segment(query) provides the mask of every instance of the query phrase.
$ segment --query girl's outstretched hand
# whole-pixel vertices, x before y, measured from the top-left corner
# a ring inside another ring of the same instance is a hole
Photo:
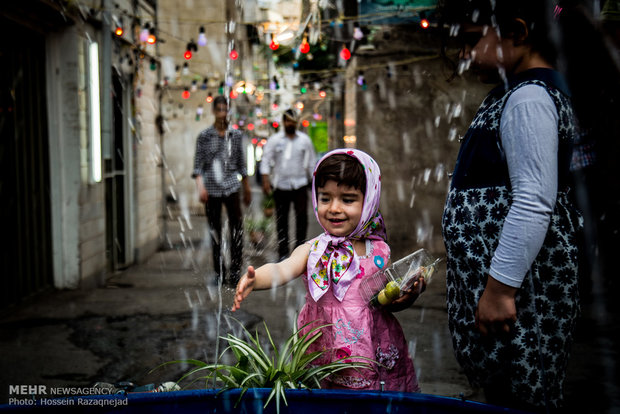
[[[235,293],[233,307],[232,305],[231,311],[235,311],[240,308],[241,303],[250,293],[253,290],[256,279],[255,270],[253,266],[248,266],[248,272],[242,276],[237,285]]]

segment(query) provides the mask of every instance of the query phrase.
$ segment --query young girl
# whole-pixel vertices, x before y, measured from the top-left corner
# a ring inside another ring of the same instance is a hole
[[[483,101],[462,141],[443,215],[443,232],[447,255],[447,307],[455,354],[472,384],[484,388],[487,402],[538,411],[556,409],[562,405],[562,389],[574,327],[578,315],[577,234],[580,230],[581,220],[568,195],[570,157],[575,130],[569,96],[560,74],[553,69],[553,47],[548,38],[547,17],[554,9],[545,10],[549,3],[536,0],[497,0],[493,2],[474,0],[470,2],[453,1],[445,6],[461,22],[462,57],[470,61],[481,81],[500,84]],[[464,3],[470,10],[457,10]]]
[[[324,387],[331,388],[419,392],[416,375],[402,328],[390,311],[400,310],[411,305],[423,288],[423,281],[388,307],[374,308],[363,300],[359,292],[360,282],[388,265],[391,251],[386,243],[386,233],[379,207],[381,185],[379,167],[369,155],[356,149],[338,149],[328,153],[317,163],[312,184],[312,196],[315,215],[325,232],[294,250],[290,257],[279,263],[266,264],[255,270],[251,265],[238,284],[232,310],[239,309],[241,303],[253,289],[266,289],[281,285],[301,276],[307,289],[306,302],[298,318],[298,326],[315,321],[304,333],[316,325],[334,324],[323,329],[323,335],[307,351],[328,350],[319,364],[350,356],[361,356],[380,362],[370,369],[346,370],[329,378]]]

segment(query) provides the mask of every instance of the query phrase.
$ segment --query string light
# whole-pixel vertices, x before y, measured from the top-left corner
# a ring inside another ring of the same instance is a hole
[[[354,24],[353,37],[354,39],[360,41],[364,36],[363,32],[357,23]]]
[[[149,29],[149,34],[147,39],[147,43],[150,44],[155,44],[156,42],[156,37],[154,33],[155,33],[154,29]]]
[[[426,13],[423,11],[419,13],[420,19],[420,26],[422,29],[426,29],[430,27],[430,24],[427,18],[426,17]]]
[[[307,35],[304,34],[304,35],[300,48],[301,53],[305,54],[309,52],[310,50],[310,46],[307,40]]]
[[[144,42],[144,34],[148,33],[146,43],[153,44],[157,42],[156,33],[156,28],[150,23],[146,23],[140,33],[140,40]],[[309,60],[310,46],[308,35],[312,41],[313,33],[304,32],[302,41],[299,47],[298,51],[305,54],[304,58]],[[365,35],[359,23],[355,22],[354,25],[352,38],[358,41],[363,39]],[[348,49],[347,45],[343,44],[338,57],[346,62],[352,58],[352,51]],[[204,26],[200,26],[197,45],[201,46],[205,46],[207,42]],[[197,51],[196,43],[192,49],[189,43],[183,58],[190,61],[194,54],[192,53]],[[279,43],[275,33],[271,33],[270,49],[274,51],[279,49]],[[430,27],[429,21],[425,18],[424,13],[419,13],[420,19],[420,26],[425,29]],[[359,86],[365,90],[367,85],[362,72],[356,79]],[[273,75],[273,80],[269,82],[269,87],[273,90],[279,89],[278,79]],[[235,51],[234,47],[229,53],[229,58],[236,61],[239,57],[239,52]],[[327,94],[324,90],[320,90],[318,85],[314,87],[317,91],[318,97],[322,99],[326,98]],[[231,98],[236,99],[240,93],[246,93],[247,91],[240,92],[232,89]],[[189,75],[189,69],[187,63],[183,64],[183,75]],[[392,70],[388,67],[384,66],[387,70],[387,78],[393,78]],[[156,70],[158,62],[151,60],[151,70]],[[202,91],[207,89],[207,80],[205,79],[201,87]],[[190,90],[196,91],[196,81],[192,82]],[[207,102],[212,102],[213,97],[210,93],[205,100]],[[123,31],[122,21],[114,27]],[[164,85],[168,83],[168,77],[162,77]],[[339,72],[344,69],[331,69],[330,72]],[[321,49],[326,50],[326,44],[322,41]],[[342,25],[342,19],[336,19],[336,23]],[[304,69],[303,74],[310,72],[326,72],[324,71],[305,71]],[[307,89],[302,87],[301,93],[307,93]],[[177,82],[181,82],[181,79],[177,73]],[[231,87],[232,83],[227,81],[226,84]],[[222,87],[220,93],[226,95]],[[115,30],[117,36],[122,35]],[[120,22],[115,19],[115,24]],[[269,122],[266,118],[264,122]],[[373,67],[378,65],[367,66]],[[356,16],[352,16],[346,20]]]
[[[118,37],[122,37],[122,36],[124,32],[122,21],[122,18],[118,18],[114,17],[114,19],[116,26],[115,31],[115,35]]]
[[[149,33],[150,28],[150,24],[148,23],[146,23],[143,27],[140,33],[140,41],[144,43],[145,43],[148,41],[150,32]]]
[[[367,88],[367,84],[364,75],[363,71],[359,71],[357,79],[357,83],[361,88],[362,90],[366,90]]]
[[[271,38],[271,42],[269,46],[271,50],[275,51],[276,50],[279,48],[279,44],[275,39],[272,33]]]
[[[204,27],[202,26],[199,28],[198,45],[202,47],[207,45],[207,40]]]
[[[208,95],[205,100],[208,103],[212,103],[213,101],[213,97],[211,93],[209,91]]]

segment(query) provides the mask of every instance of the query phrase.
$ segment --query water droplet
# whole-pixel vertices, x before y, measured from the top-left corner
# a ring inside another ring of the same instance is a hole
[[[457,131],[455,127],[452,127],[449,131],[448,139],[449,141],[453,141],[455,140],[457,135]]]

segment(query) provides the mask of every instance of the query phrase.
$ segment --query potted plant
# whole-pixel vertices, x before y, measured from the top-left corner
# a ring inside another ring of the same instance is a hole
[[[265,241],[269,224],[269,219],[262,217],[264,218],[256,219],[252,218],[246,219],[246,231],[248,232],[250,241],[255,247],[261,246]]]
[[[348,357],[329,363],[322,365],[314,365],[315,361],[327,350],[307,352],[310,345],[322,335],[321,329],[327,325],[317,326],[301,336],[301,331],[310,323],[294,331],[280,348],[276,347],[266,324],[264,325],[268,341],[272,349],[270,356],[260,343],[258,332],[253,336],[242,326],[243,331],[249,340],[245,340],[230,333],[225,337],[220,337],[228,342],[228,347],[222,352],[220,359],[226,352],[231,351],[236,361],[235,365],[211,364],[196,360],[173,361],[163,364],[178,363],[187,363],[195,367],[181,377],[180,382],[193,377],[192,383],[199,380],[205,380],[206,386],[214,379],[222,385],[221,392],[237,389],[241,389],[237,401],[238,405],[246,391],[252,388],[266,388],[270,390],[263,409],[275,398],[276,412],[279,413],[281,400],[287,405],[285,389],[310,389],[321,388],[321,381],[333,374],[345,369],[368,369],[374,361],[361,357]]]
[[[265,195],[263,197],[262,203],[263,209],[263,213],[265,217],[270,217],[274,214],[275,206],[275,202],[274,198],[273,193],[269,193],[271,194]]]

